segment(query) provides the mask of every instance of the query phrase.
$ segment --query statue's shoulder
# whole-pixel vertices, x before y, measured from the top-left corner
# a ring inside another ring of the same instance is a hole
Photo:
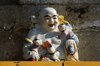
[[[41,31],[39,28],[33,28],[29,31],[28,36],[29,37],[34,36],[39,34]]]

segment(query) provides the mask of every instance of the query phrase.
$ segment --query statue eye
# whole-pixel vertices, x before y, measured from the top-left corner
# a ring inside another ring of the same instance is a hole
[[[56,19],[56,17],[52,18],[55,19]]]
[[[49,19],[49,17],[44,18],[47,19]]]

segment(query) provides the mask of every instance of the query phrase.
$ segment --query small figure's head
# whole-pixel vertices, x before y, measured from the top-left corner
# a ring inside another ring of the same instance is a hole
[[[39,46],[43,44],[42,40],[38,38],[35,38],[34,41],[33,41],[36,46]]]
[[[36,23],[36,21],[37,21],[35,16],[31,16],[30,19],[32,23]]]
[[[58,26],[59,31],[61,32],[65,30],[66,28],[64,24],[62,24]]]
[[[55,9],[54,8],[46,7],[48,8],[44,8],[40,13],[40,20],[38,21],[42,21],[39,23],[41,23],[41,27],[45,30],[47,31],[51,31],[57,29],[59,24],[58,17],[58,15]]]

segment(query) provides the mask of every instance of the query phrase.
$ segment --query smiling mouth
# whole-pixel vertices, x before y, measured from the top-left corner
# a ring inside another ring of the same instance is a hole
[[[50,27],[53,27],[55,25],[53,24],[49,24]]]

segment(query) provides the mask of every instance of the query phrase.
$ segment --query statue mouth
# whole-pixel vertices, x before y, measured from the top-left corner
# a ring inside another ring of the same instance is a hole
[[[53,24],[49,24],[50,27],[53,27],[55,25]]]

